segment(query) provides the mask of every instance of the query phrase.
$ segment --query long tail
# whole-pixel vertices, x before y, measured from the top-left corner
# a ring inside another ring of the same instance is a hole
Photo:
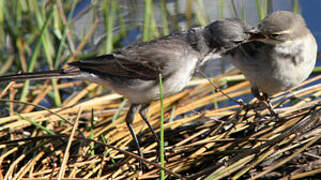
[[[3,82],[14,81],[33,80],[41,80],[51,78],[72,78],[77,76],[80,72],[78,68],[70,68],[66,69],[56,70],[37,72],[27,73],[23,73],[19,74],[11,75],[0,76],[0,83]]]

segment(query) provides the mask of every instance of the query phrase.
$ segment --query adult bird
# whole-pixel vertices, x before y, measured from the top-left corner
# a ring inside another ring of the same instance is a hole
[[[301,15],[286,11],[277,11],[266,17],[263,20],[258,26],[259,34],[252,38],[254,41],[244,44],[224,54],[225,58],[231,63],[237,67],[251,83],[253,95],[267,106],[272,114],[277,115],[274,111],[269,100],[269,96],[284,90],[288,90],[296,86],[307,78],[311,73],[315,65],[317,56],[317,44],[313,35],[306,25],[304,20]]]
[[[151,102],[159,99],[159,73],[163,78],[163,95],[166,97],[174,94],[182,90],[191,78],[197,66],[214,55],[219,55],[247,41],[256,30],[238,19],[227,19],[214,22],[203,28],[193,28],[186,31],[174,33],[162,38],[146,42],[142,42],[117,50],[112,53],[93,58],[70,63],[68,68],[43,72],[25,73],[13,75],[1,76],[0,82],[32,79],[65,78],[74,78],[92,81],[104,85],[118,93],[129,99],[130,105],[125,121],[136,144],[139,155],[143,157],[140,146],[132,125],[136,112],[139,112],[142,118],[148,125],[158,143],[160,143],[152,127],[145,116],[148,107]]]

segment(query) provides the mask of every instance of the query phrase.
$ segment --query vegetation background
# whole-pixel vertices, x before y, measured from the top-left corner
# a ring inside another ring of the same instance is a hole
[[[168,160],[163,168],[156,162],[156,145],[143,122],[137,117],[134,124],[136,132],[140,132],[145,159],[150,168],[147,172],[142,173],[138,167],[138,157],[131,153],[133,148],[131,137],[124,123],[124,116],[127,110],[127,100],[96,84],[74,80],[57,80],[14,82],[0,85],[0,179],[12,179],[31,178],[46,179],[50,178],[67,179],[81,178],[118,179],[142,178],[157,179],[162,168],[165,173],[164,178],[218,179],[225,178],[243,179],[248,178],[315,178],[320,172],[320,129],[319,125],[320,109],[319,67],[315,69],[315,74],[295,91],[280,93],[272,99],[282,119],[278,121],[255,101],[250,94],[249,84],[237,70],[230,71],[230,66],[223,61],[217,61],[203,68],[209,76],[215,76],[209,80],[235,100],[242,98],[250,106],[242,107],[230,100],[220,92],[215,91],[212,85],[205,79],[195,78],[184,91],[163,101],[163,106],[158,102],[153,103],[148,113],[151,123],[158,132],[165,131],[165,147]],[[172,32],[186,29],[195,26],[203,26],[216,19],[228,17],[238,17],[254,25],[267,14],[277,9],[289,10],[300,13],[300,1],[296,0],[285,1],[265,0],[240,1],[230,0],[138,0],[134,1],[122,0],[63,1],[59,0],[16,0],[8,1],[0,0],[0,75],[63,68],[66,63],[93,56],[107,53],[137,41],[146,41],[167,35]],[[160,111],[164,111],[165,125],[160,129]]]

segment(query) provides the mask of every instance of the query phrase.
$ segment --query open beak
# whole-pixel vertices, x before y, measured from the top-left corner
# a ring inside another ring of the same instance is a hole
[[[248,40],[248,41],[252,41],[266,39],[266,36],[263,36],[265,35],[261,33],[259,29],[255,28],[252,29],[247,32],[250,36]]]

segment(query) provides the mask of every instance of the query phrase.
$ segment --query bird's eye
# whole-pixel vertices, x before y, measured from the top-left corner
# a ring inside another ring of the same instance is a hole
[[[243,42],[244,41],[238,40],[234,40],[236,41],[232,41],[236,44],[239,44]]]
[[[280,34],[271,34],[268,36],[272,39],[278,39],[280,36]]]

